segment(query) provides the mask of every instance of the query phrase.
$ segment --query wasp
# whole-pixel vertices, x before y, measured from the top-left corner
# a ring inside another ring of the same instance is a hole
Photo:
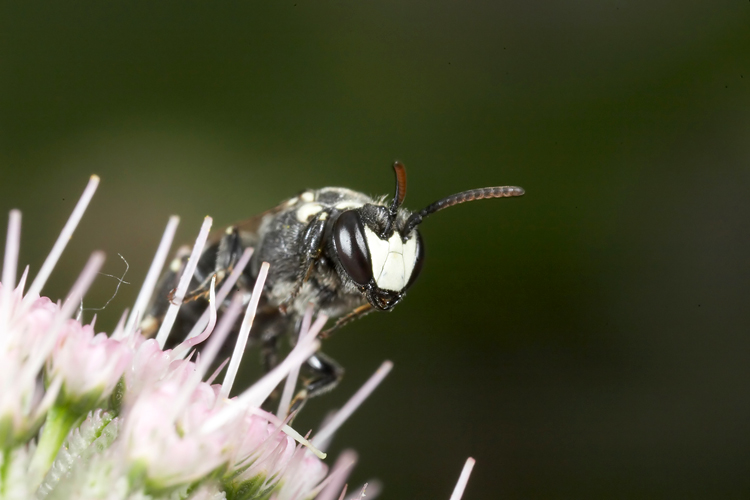
[[[376,198],[346,188],[332,187],[305,191],[258,216],[232,226],[212,237],[201,255],[191,286],[193,300],[182,305],[175,326],[177,331],[188,332],[208,306],[206,285],[215,276],[218,284],[228,275],[246,248],[253,247],[254,253],[236,286],[249,295],[264,261],[271,265],[250,337],[260,343],[264,369],[271,370],[278,362],[279,339],[292,334],[298,327],[309,303],[316,312],[336,320],[333,326],[320,335],[326,338],[334,330],[373,311],[389,311],[402,300],[421,272],[424,261],[424,244],[418,228],[425,218],[441,210],[466,202],[491,198],[517,197],[524,194],[524,189],[514,186],[488,187],[461,192],[441,199],[414,213],[402,207],[407,187],[406,171],[403,164],[397,161],[393,164],[396,180],[395,193],[390,203],[386,203],[386,197]],[[332,390],[342,378],[343,368],[323,352],[316,352],[303,367],[303,387],[294,399],[291,410],[298,410],[307,399]],[[141,326],[145,334],[155,332],[169,304],[169,294],[177,284],[180,267],[187,258],[183,253],[162,277],[149,311]]]

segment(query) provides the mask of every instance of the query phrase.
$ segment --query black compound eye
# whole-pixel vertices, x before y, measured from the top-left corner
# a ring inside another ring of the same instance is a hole
[[[406,286],[406,289],[410,288],[416,280],[420,273],[423,265],[424,257],[424,247],[422,239],[420,233],[416,230],[417,245],[415,262],[413,270],[408,282]]]
[[[360,217],[356,211],[350,210],[342,213],[334,223],[333,232],[334,243],[339,261],[351,279],[356,283],[363,286],[370,282],[372,278],[372,268],[369,251],[365,237],[364,230]]]

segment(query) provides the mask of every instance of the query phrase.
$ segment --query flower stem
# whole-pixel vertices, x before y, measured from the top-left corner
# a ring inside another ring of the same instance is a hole
[[[0,463],[0,498],[4,498],[6,491],[6,486],[8,482],[8,473],[10,466],[11,455],[11,451],[8,447],[2,450],[2,463]]]
[[[45,424],[42,429],[38,445],[31,461],[29,468],[32,480],[35,481],[35,485],[40,484],[44,476],[49,469],[58,453],[63,442],[73,426],[80,419],[80,413],[73,410],[70,406],[55,404],[50,409],[47,414]]]

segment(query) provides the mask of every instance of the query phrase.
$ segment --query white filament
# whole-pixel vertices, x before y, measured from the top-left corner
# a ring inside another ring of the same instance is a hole
[[[150,300],[162,270],[172,243],[176,230],[180,220],[178,216],[171,216],[165,229],[153,260],[137,297],[134,307],[125,327],[124,332],[129,335],[134,329],[138,316],[142,316]]]
[[[337,459],[330,474],[326,480],[329,484],[325,485],[322,483],[316,489],[323,487],[321,492],[316,498],[316,500],[334,500],[337,498],[342,499],[345,495],[346,488],[345,483],[354,464],[356,464],[358,458],[357,453],[352,450],[344,450]],[[342,492],[339,498],[339,492]],[[341,491],[343,486],[344,492]]]
[[[228,363],[230,359],[229,357],[228,357],[224,359],[224,360],[214,372],[206,381],[206,384],[211,385],[213,384],[213,382],[218,376],[224,368]]]
[[[253,253],[253,248],[246,248],[229,276],[224,282],[217,293],[217,304],[221,305],[231,291],[247,265]],[[187,336],[185,340],[193,338],[199,334],[205,327],[208,322],[208,309],[201,316]]]
[[[40,293],[61,255],[72,236],[98,186],[100,180],[98,176],[92,175],[82,195],[65,225],[48,256],[45,260],[39,272],[29,288],[26,298],[30,301],[36,295]]]
[[[358,488],[353,491],[360,491],[347,500],[362,500],[366,498],[369,500],[373,500],[379,496],[382,490],[382,484],[379,480],[375,479],[370,479],[369,481],[363,484],[361,488]],[[365,496],[365,492],[367,493]]]
[[[53,324],[50,328],[48,333],[44,337],[38,350],[34,352],[33,356],[26,365],[22,380],[26,381],[36,376],[54,347],[57,341],[57,333],[64,323],[73,313],[98,273],[105,259],[103,252],[98,251],[93,253],[73,286],[61,308],[57,313]]]
[[[299,367],[294,367],[286,379],[284,387],[277,412],[277,416],[281,419],[286,419],[299,373]],[[313,303],[309,304],[303,319],[298,338],[298,343],[308,333],[312,319],[313,311]]]
[[[178,312],[193,276],[212,224],[212,218],[207,216],[205,218],[186,266],[181,277],[172,302],[169,307],[156,337],[159,347],[163,349],[175,320]]]
[[[16,273],[20,243],[21,219],[21,212],[15,209],[10,211],[9,218],[4,259],[2,279],[3,287],[12,290],[15,286]]]
[[[211,363],[216,353],[214,352],[210,359],[203,360],[199,363],[197,363],[197,367],[180,389],[171,408],[171,418],[173,421],[177,419],[178,415],[188,403],[191,396],[200,383],[208,368],[207,364]],[[207,334],[212,330],[216,320],[215,297],[215,276],[211,282],[209,292],[209,304],[208,308],[211,312],[211,320],[208,326]],[[182,348],[188,349],[180,345],[175,350]]]
[[[201,380],[204,377],[208,369],[213,363],[229,333],[234,325],[241,311],[242,301],[241,295],[237,293],[231,302],[218,325],[211,334],[210,338],[206,346],[201,355],[201,359],[198,368]]]
[[[325,459],[327,455],[323,452],[318,449],[303,436],[298,432],[294,429],[288,425],[285,424],[281,426],[281,431],[288,435],[307,448],[320,459]]]
[[[120,319],[112,333],[111,338],[118,339],[123,334],[129,310],[126,308],[121,315]]]
[[[370,378],[314,437],[311,441],[320,448],[325,450],[330,439],[338,429],[369,396],[388,374],[393,367],[392,361],[385,361]]]
[[[21,212],[15,209],[10,211],[8,226],[2,274],[2,294],[0,298],[0,336],[8,330],[4,327],[10,319],[11,311],[11,300],[15,283],[18,258],[20,243],[21,219]]]
[[[215,415],[207,420],[202,427],[202,432],[209,433],[216,430],[242,413],[254,407],[259,407],[272,391],[291,370],[292,366],[299,365],[309,358],[320,347],[320,342],[315,340],[311,342],[303,341],[297,345],[281,363],[235,399],[229,400],[227,405]]]
[[[449,500],[460,500],[463,494],[473,468],[475,464],[475,459],[469,457],[466,461],[463,468],[457,483],[451,496]]]
[[[266,261],[262,265],[253,290],[251,298],[246,311],[227,371],[220,392],[219,397],[224,399],[228,397],[234,383],[247,343],[248,338],[263,289],[270,265]]]

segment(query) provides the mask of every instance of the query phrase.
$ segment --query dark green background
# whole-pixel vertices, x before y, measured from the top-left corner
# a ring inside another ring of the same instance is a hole
[[[106,273],[121,274],[120,252],[130,263],[129,282],[98,321],[110,329],[124,307],[131,305],[170,213],[183,217],[177,241],[192,241],[205,213],[220,226],[259,213],[304,188],[340,185],[377,195],[393,191],[391,161],[401,158],[410,173],[406,205],[415,209],[455,191],[488,185],[515,184],[527,189],[525,198],[479,202],[440,213],[422,226],[428,256],[419,282],[392,314],[375,314],[345,329],[324,347],[348,368],[340,389],[311,403],[297,423],[301,430],[315,426],[327,409],[340,405],[385,358],[396,362],[392,375],[337,436],[333,448],[354,447],[362,457],[351,482],[377,477],[385,483],[385,498],[447,499],[467,455],[478,461],[464,498],[725,498],[750,494],[750,2],[737,0],[487,1],[291,1],[279,2],[3,2],[0,7],[0,208],[24,210],[22,261],[37,270],[91,173],[102,176],[102,186],[45,292],[55,299],[63,295],[93,249],[107,251]],[[116,282],[102,277],[86,302],[93,307],[106,301]]]

